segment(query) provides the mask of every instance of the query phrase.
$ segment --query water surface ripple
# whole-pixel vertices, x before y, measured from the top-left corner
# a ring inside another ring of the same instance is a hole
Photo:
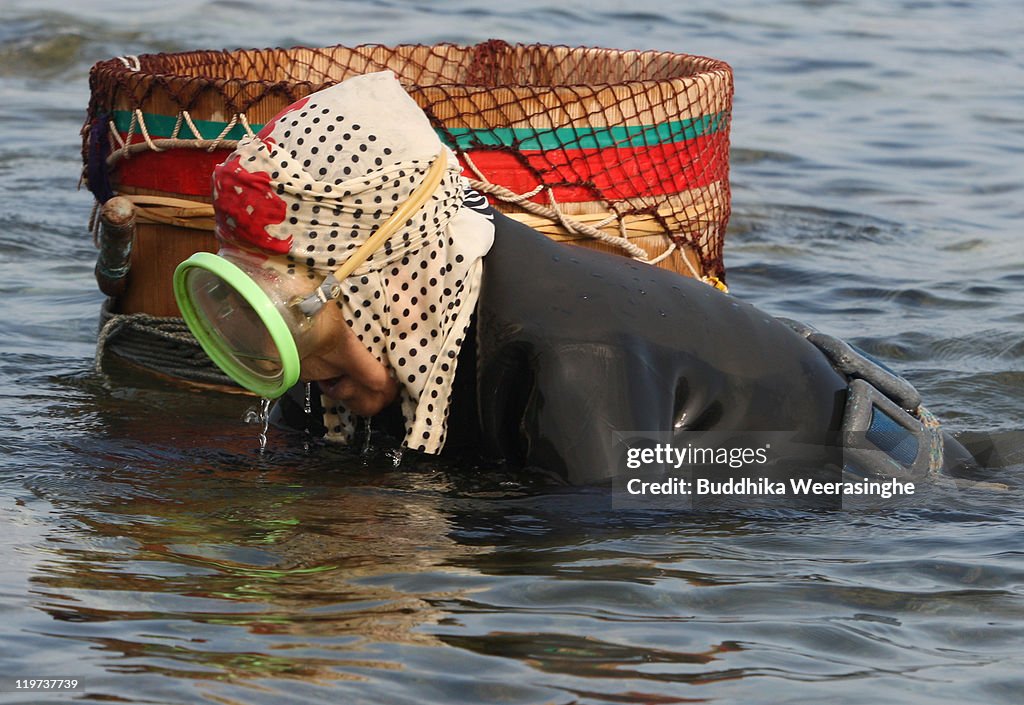
[[[0,579],[0,678],[71,677],[82,681],[78,702],[185,703],[939,703],[1018,703],[1024,688],[1024,518],[1020,490],[1024,474],[1024,250],[1021,243],[1024,135],[1024,16],[997,3],[900,1],[650,2],[626,9],[612,0],[534,0],[502,5],[455,0],[289,0],[270,6],[245,0],[105,1],[7,0],[0,13],[0,291],[7,305],[0,326],[0,552],[6,569]],[[912,379],[936,412],[983,456],[1001,491],[940,485],[905,502],[857,512],[692,514],[615,509],[599,491],[536,492],[527,479],[412,459],[396,469],[380,448],[365,457],[335,448],[297,446],[276,435],[260,455],[254,429],[240,422],[252,400],[186,391],[114,365],[97,374],[92,361],[101,297],[92,278],[95,252],[86,228],[91,198],[76,188],[89,66],[111,56],[202,48],[485,40],[489,39],[676,50],[724,58],[736,69],[732,170],[734,212],[725,254],[734,294],[847,338]],[[67,696],[0,692],[0,703],[68,703]]]

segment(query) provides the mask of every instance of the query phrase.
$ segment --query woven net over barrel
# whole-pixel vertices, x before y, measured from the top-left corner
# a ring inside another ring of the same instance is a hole
[[[215,250],[209,178],[214,165],[224,160],[240,139],[254,132],[292,102],[351,76],[379,70],[392,70],[425,112],[443,141],[455,150],[469,179],[501,210],[558,239],[618,252],[716,283],[723,279],[722,244],[729,213],[728,154],[732,91],[732,70],[722,61],[676,53],[510,44],[494,40],[471,47],[448,44],[208,51],[122,57],[98,63],[92,70],[89,115],[82,134],[86,182],[101,204],[114,195],[126,195],[137,204],[139,223],[127,295],[113,309],[163,316],[175,315],[169,275],[180,261],[198,249]]]
[[[475,46],[378,46],[194,52],[115,59],[98,64],[92,72],[89,136],[105,129],[114,139],[109,145],[93,144],[94,156],[130,156],[125,143],[145,149],[174,149],[160,140],[210,142],[216,152],[269,119],[290,102],[355,74],[387,69],[394,71],[449,145],[457,150],[469,174],[503,210],[567,218],[613,236],[655,233],[695,249],[704,275],[722,276],[722,237],[729,213],[728,134],[732,92],[731,71],[722,61],[667,52],[511,45],[494,41]],[[207,159],[185,174],[155,174],[149,165],[134,165],[117,179],[128,190],[154,190],[201,198],[208,189]],[[188,193],[174,188],[199,183],[203,193]]]

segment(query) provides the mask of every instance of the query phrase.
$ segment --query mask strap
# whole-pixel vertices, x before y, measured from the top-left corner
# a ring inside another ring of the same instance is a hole
[[[349,276],[394,233],[401,228],[414,213],[419,210],[434,192],[441,181],[446,169],[446,150],[442,149],[427,171],[422,182],[377,230],[333,274],[339,282]]]
[[[427,171],[422,182],[410,195],[342,265],[338,270],[328,275],[318,288],[306,297],[293,303],[308,318],[315,316],[327,302],[338,297],[342,288],[341,281],[349,276],[417,211],[418,211],[433,193],[442,180],[447,164],[446,150],[442,149]]]
[[[294,305],[308,318],[314,317],[328,301],[335,299],[341,294],[341,283],[333,274],[329,274],[320,285],[320,286],[307,296],[294,302]]]

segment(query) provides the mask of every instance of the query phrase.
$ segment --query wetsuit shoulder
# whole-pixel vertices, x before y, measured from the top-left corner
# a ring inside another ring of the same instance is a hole
[[[776,430],[800,429],[816,437],[838,427],[847,384],[813,346],[771,316],[697,281],[649,265],[579,247],[559,244],[506,216],[495,215],[495,245],[487,256],[478,310],[478,395],[483,436],[491,451],[520,464],[541,466],[574,483],[603,482],[622,470],[615,435],[620,432],[725,429]]]

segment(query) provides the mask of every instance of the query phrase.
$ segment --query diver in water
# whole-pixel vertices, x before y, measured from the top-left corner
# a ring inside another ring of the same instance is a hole
[[[802,460],[864,475],[924,475],[970,461],[966,451],[940,428],[908,383],[835,338],[771,316],[705,284],[643,263],[557,243],[492,209],[469,187],[453,154],[443,146],[422,111],[389,72],[360,75],[294,103],[247,140],[213,173],[213,197],[221,252],[196,254],[177,269],[174,287],[183,315],[210,357],[240,385],[277,401],[274,421],[343,443],[353,442],[361,418],[373,418],[373,429],[398,436],[401,446],[431,455],[471,452],[518,466],[539,468],[570,484],[604,483],[624,473],[623,455],[638,434],[678,440],[700,434],[788,433],[809,452]],[[306,382],[317,392],[307,399]]]

